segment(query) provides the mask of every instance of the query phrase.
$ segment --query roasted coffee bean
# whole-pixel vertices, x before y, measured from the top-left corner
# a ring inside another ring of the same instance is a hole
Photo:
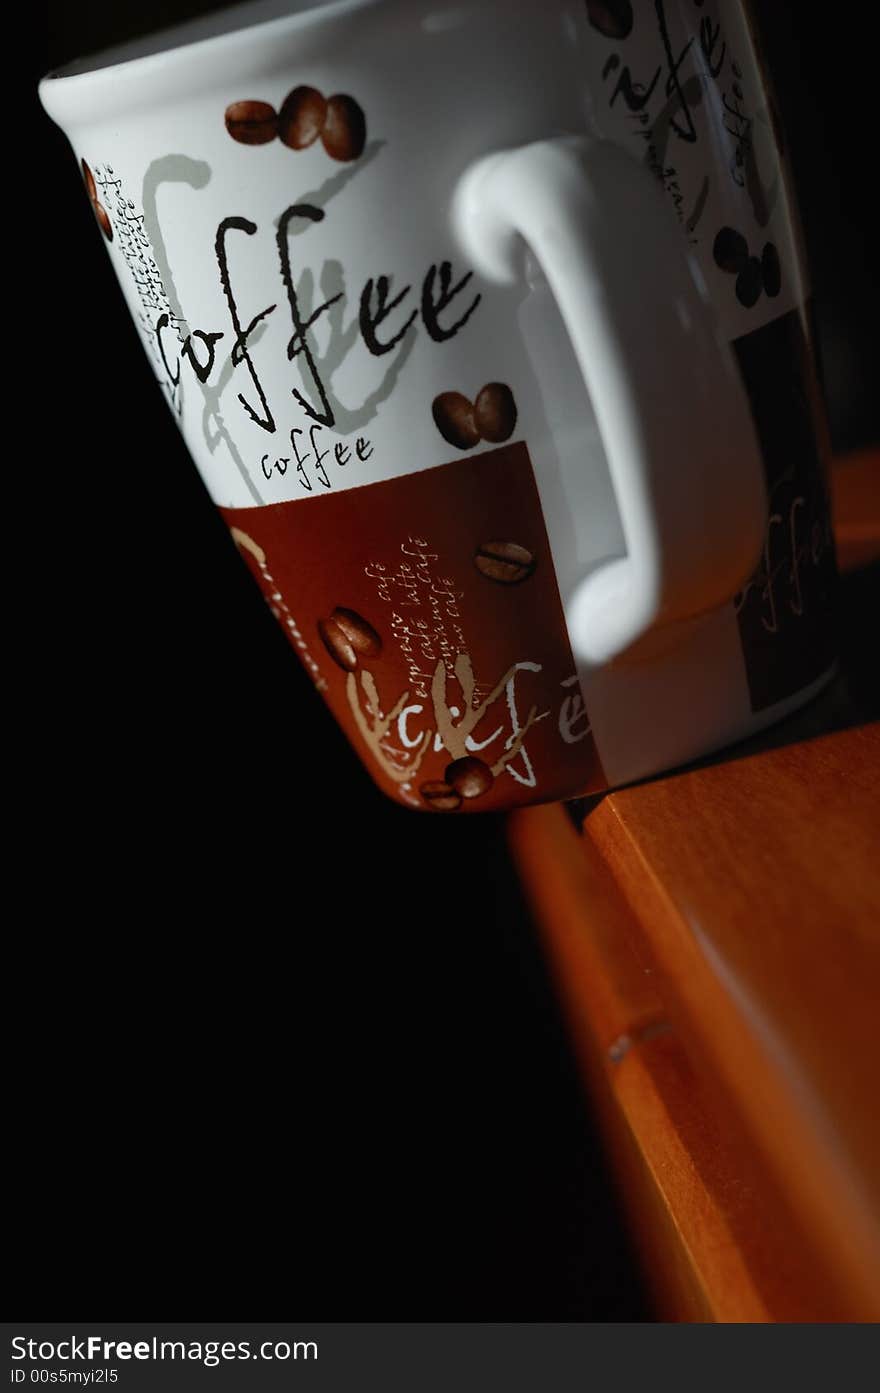
[[[421,785],[419,791],[425,802],[435,810],[444,811],[453,811],[461,807],[462,797],[445,782],[440,780],[426,782]]]
[[[105,208],[98,200],[94,200],[93,207],[96,218],[107,240],[112,242],[113,238],[113,231],[112,224]]]
[[[321,138],[325,149],[330,156],[339,161],[347,162],[357,159],[363,151],[366,140],[366,122],[364,113],[358,103],[351,97],[343,94],[338,94],[328,98],[326,112],[326,119],[321,132]]]
[[[267,143],[274,139],[278,132],[278,118],[274,108],[266,102],[255,100],[241,100],[233,103],[227,107],[225,114],[225,122],[227,130],[231,137],[238,142],[250,145],[259,145]]]
[[[344,670],[350,672],[354,671],[358,665],[358,656],[353,646],[337,623],[331,619],[319,621],[317,628],[323,643],[330,657]]]
[[[298,86],[289,93],[281,106],[278,117],[278,134],[281,141],[293,150],[300,150],[308,147],[316,140],[323,130],[327,114],[328,102],[317,89],[307,86]]]
[[[440,394],[434,400],[432,407],[433,418],[440,433],[446,441],[458,449],[467,450],[479,443],[481,437],[474,420],[474,411],[472,403],[461,393],[452,391]]]
[[[732,228],[728,227],[722,227],[716,236],[713,246],[713,257],[717,265],[723,270],[730,273],[737,273],[745,266],[748,260],[748,246],[744,237]]]
[[[472,756],[466,756],[454,761],[448,765],[444,773],[444,779],[451,788],[464,799],[472,799],[480,797],[490,789],[495,779],[490,769],[482,760]]]
[[[382,641],[375,629],[358,613],[348,608],[338,607],[333,610],[328,623],[335,624],[356,654],[362,657],[373,657],[381,651]]]
[[[755,305],[761,293],[763,281],[761,261],[756,257],[749,257],[747,263],[738,274],[735,287],[737,298],[743,306],[749,308]]]
[[[763,287],[767,295],[772,298],[779,294],[781,287],[781,267],[778,252],[774,244],[767,242],[764,247],[761,262]]]
[[[476,567],[486,578],[501,584],[517,584],[529,578],[535,570],[536,560],[532,553],[524,547],[513,542],[491,541],[480,545],[474,557]]]
[[[481,389],[475,401],[473,415],[475,425],[482,439],[496,444],[508,439],[513,432],[517,419],[517,411],[512,392],[507,385],[499,383],[489,383]]]
[[[97,193],[96,186],[93,174],[85,159],[81,159],[82,172],[89,198],[94,202],[97,200]]]
[[[630,0],[586,0],[586,6],[589,22],[606,37],[620,40],[627,37],[631,31],[633,23],[633,12]]]

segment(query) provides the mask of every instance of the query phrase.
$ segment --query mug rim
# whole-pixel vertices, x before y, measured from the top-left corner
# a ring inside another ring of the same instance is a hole
[[[145,94],[140,89],[169,76],[179,77],[181,70],[222,59],[233,51],[241,59],[243,46],[258,44],[260,52],[282,37],[346,18],[384,4],[388,0],[300,0],[301,8],[270,14],[280,0],[249,0],[237,5],[141,35],[76,58],[47,72],[38,83],[38,96],[50,117],[63,127],[101,119],[125,109],[150,104],[165,94],[161,90]],[[199,32],[211,21],[223,23],[223,28],[199,37]],[[133,49],[149,45],[145,52],[122,56]],[[125,80],[126,88],[120,93],[119,80]],[[242,22],[229,25],[236,15]]]

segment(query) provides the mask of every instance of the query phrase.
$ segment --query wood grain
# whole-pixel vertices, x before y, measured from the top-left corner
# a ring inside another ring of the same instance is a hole
[[[561,807],[523,810],[511,823],[511,838],[525,888],[536,911],[588,1085],[601,1120],[624,1203],[629,1208],[646,1275],[662,1318],[695,1321],[808,1321],[852,1319],[865,1303],[849,1295],[817,1234],[793,1202],[786,1179],[769,1168],[735,1101],[710,1069],[693,1066],[694,1039],[671,1008],[664,973],[639,953],[643,927],[591,835],[579,838]]]
[[[546,943],[586,1079],[598,1109],[660,1314],[671,1319],[727,1321],[864,1321],[880,1319],[880,1109],[876,1106],[880,1005],[880,728],[864,643],[876,630],[880,596],[869,571],[855,571],[845,602],[862,606],[841,630],[851,643],[845,675],[812,706],[756,739],[693,767],[592,800],[580,808],[540,807],[521,810],[511,821],[512,846]],[[880,455],[873,451],[848,459],[834,474],[840,560],[851,569],[880,554]]]
[[[728,1092],[765,1159],[816,1236],[857,1311],[880,1313],[880,1133],[874,1101],[876,1092],[880,885],[878,877],[880,730],[875,726],[836,733],[805,745],[786,746],[609,796],[590,816],[588,834],[606,859],[635,914],[641,952],[662,973],[664,998],[705,1075]]]

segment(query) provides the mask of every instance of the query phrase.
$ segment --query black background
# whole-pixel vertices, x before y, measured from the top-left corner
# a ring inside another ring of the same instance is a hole
[[[30,189],[38,188],[40,245],[19,327],[35,336],[23,373],[38,392],[12,529],[17,547],[7,651],[17,650],[8,687],[17,704],[8,751],[15,832],[10,877],[13,1027],[10,1126],[19,1310],[389,1320],[640,1320],[648,1314],[535,935],[507,858],[503,820],[414,818],[381,798],[334,727],[230,544],[152,382],[65,142],[28,91]],[[849,8],[766,3],[758,5],[789,140],[813,271],[835,444],[848,448],[875,436],[876,250],[869,219],[875,163],[869,58]],[[76,7],[52,0],[46,42],[33,54],[31,87],[44,69],[122,37],[214,6],[194,3]],[[454,867],[438,896],[436,866]]]

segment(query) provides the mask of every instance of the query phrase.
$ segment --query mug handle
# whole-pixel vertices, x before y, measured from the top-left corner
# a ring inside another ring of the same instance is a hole
[[[602,561],[578,581],[565,603],[574,657],[596,666],[618,656],[652,627],[691,618],[727,604],[752,573],[763,544],[767,505],[762,459],[745,391],[730,349],[717,330],[715,315],[681,229],[651,171],[614,144],[586,137],[562,137],[483,157],[465,172],[455,194],[452,219],[470,260],[487,279],[508,284],[524,276],[526,248],[533,251],[556,299],[590,396],[608,461],[626,545],[626,556]]]

